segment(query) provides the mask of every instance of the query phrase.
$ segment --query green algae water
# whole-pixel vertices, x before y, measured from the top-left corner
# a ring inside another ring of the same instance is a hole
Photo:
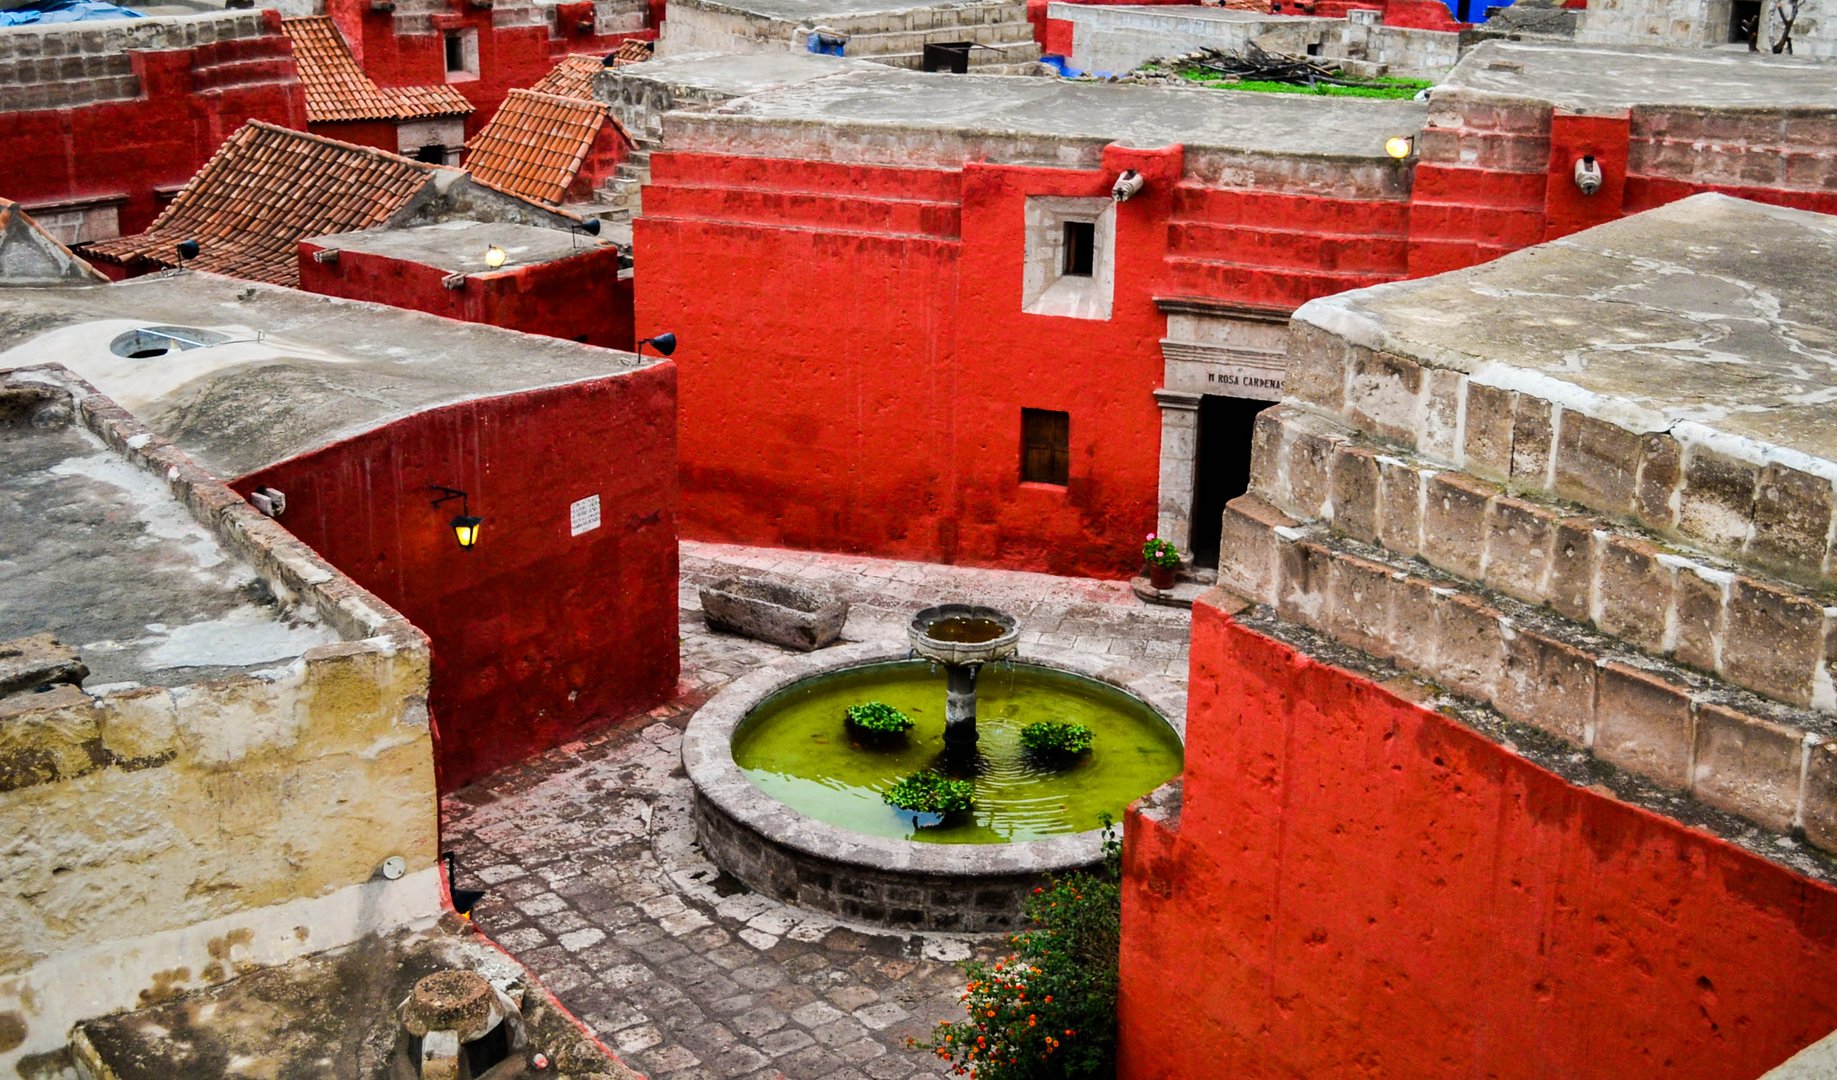
[[[978,757],[967,771],[946,767],[942,759],[945,709],[945,673],[922,660],[868,666],[804,680],[765,700],[740,724],[733,741],[733,760],[755,785],[802,814],[838,827],[878,836],[941,843],[998,843],[1039,839],[1099,828],[1102,813],[1120,820],[1125,805],[1172,778],[1183,767],[1180,739],[1149,706],[1119,689],[1077,675],[1028,664],[993,664],[982,669],[977,688]],[[963,819],[923,826],[883,801],[882,793],[902,776],[933,766],[974,780],[975,806]],[[1021,727],[1039,720],[1088,725],[1096,735],[1095,746],[1062,768],[1029,757],[1018,744]],[[884,701],[910,716],[915,726],[904,738],[880,747],[852,740],[842,721],[846,707],[868,701]]]

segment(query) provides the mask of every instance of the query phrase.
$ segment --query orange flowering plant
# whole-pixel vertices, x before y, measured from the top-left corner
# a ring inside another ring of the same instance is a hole
[[[1104,819],[1104,862],[1098,870],[1055,878],[1033,892],[1025,906],[1030,928],[1010,937],[1013,952],[991,965],[973,961],[964,966],[969,981],[961,998],[969,1016],[963,1021],[939,1023],[929,1042],[911,1044],[952,1063],[953,1074],[986,1080],[1067,1080],[1113,1076],[1120,907],[1120,843],[1107,815]]]

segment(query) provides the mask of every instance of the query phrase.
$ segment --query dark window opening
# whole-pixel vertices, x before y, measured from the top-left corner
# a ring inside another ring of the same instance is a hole
[[[1084,221],[1066,221],[1064,225],[1064,255],[1062,275],[1088,277],[1093,276],[1096,223]]]
[[[467,1066],[467,1076],[482,1077],[488,1070],[510,1057],[509,1025],[508,1021],[501,1021],[498,1025],[479,1039],[462,1046]]]
[[[1022,444],[1021,481],[1067,486],[1069,477],[1069,414],[1065,412],[1022,408]]]
[[[1306,44],[1306,54],[1310,56],[1317,56],[1321,55],[1322,44],[1318,42]]]
[[[1734,0],[1731,6],[1731,20],[1727,40],[1732,43],[1746,43],[1754,40],[1755,25],[1761,14],[1762,6],[1760,0]]]
[[[462,72],[466,71],[464,39],[460,32],[447,32],[444,38],[446,71],[450,73],[455,72]]]
[[[1247,492],[1250,475],[1252,431],[1257,414],[1273,403],[1205,394],[1200,401],[1194,477],[1194,491],[1189,544],[1195,567],[1216,568],[1219,564],[1223,514],[1226,502]]]
[[[969,55],[974,42],[940,42],[923,44],[921,56],[921,67],[924,72],[939,72],[966,74],[969,69]]]
[[[424,163],[437,164],[444,164],[446,160],[446,147],[436,144],[430,144],[421,147],[414,152],[414,160]]]

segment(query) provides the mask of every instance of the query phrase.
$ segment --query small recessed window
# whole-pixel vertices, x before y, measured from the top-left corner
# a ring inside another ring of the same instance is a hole
[[[479,75],[479,59],[477,30],[468,28],[444,32],[445,65],[448,81],[462,80]]]
[[[1065,221],[1063,227],[1063,263],[1062,274],[1066,276],[1092,277],[1094,270],[1096,223],[1088,221]]]
[[[1069,414],[1065,412],[1023,408],[1022,413],[1022,447],[1021,478],[1023,482],[1041,483],[1066,486],[1069,478]]]

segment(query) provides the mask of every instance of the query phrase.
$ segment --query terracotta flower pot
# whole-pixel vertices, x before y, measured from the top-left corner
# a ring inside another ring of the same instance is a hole
[[[1168,591],[1174,589],[1176,577],[1176,567],[1153,564],[1148,564],[1147,568],[1149,580],[1153,588],[1160,591]]]

